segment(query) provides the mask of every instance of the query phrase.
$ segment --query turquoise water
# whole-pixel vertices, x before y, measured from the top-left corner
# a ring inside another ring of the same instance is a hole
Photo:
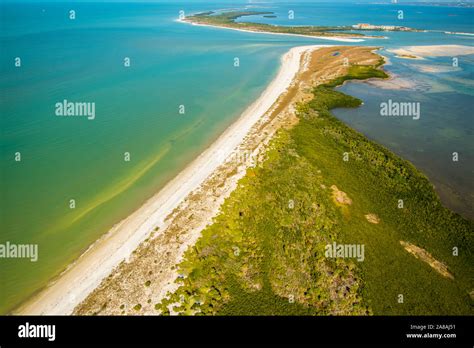
[[[276,74],[280,56],[292,46],[304,44],[340,44],[332,41],[247,33],[193,26],[176,22],[180,10],[190,13],[227,7],[244,8],[245,2],[229,5],[206,3],[153,4],[47,3],[1,4],[1,122],[1,225],[0,243],[33,243],[39,245],[39,260],[0,259],[0,312],[8,311],[46,284],[107,230],[142,204],[216,138],[257,97]],[[397,151],[427,171],[431,178],[459,190],[474,191],[467,182],[472,173],[472,165],[446,169],[437,152],[452,141],[459,147],[472,141],[472,120],[468,112],[472,102],[472,61],[470,57],[455,75],[440,79],[410,68],[405,60],[390,67],[399,73],[421,78],[426,86],[434,79],[437,93],[418,92],[435,115],[440,103],[447,116],[425,124],[417,130],[406,129],[402,139],[400,130],[384,123],[377,124],[368,111],[378,100],[371,85],[349,84],[343,88],[367,101],[360,110],[338,111],[337,115],[367,134]],[[391,24],[392,8],[378,5],[354,5],[349,12],[338,5],[302,3],[258,5],[252,9],[275,11],[279,17],[270,20],[257,16],[251,20],[288,24],[284,17],[290,8],[295,10],[294,24],[346,25],[366,21],[376,24]],[[441,19],[439,9],[410,7],[409,11],[423,11],[424,15],[403,24],[427,29],[472,32],[472,10],[450,8]],[[472,37],[427,33],[391,33],[388,40],[370,40],[361,44],[392,46],[449,43],[473,45]],[[64,101],[95,102],[96,119],[55,117],[55,103]],[[435,128],[442,134],[435,143],[428,136]],[[422,149],[413,146],[422,134],[426,136]],[[76,20],[67,19],[70,8],[76,10]],[[21,57],[22,67],[14,67],[14,57]],[[410,91],[380,91],[385,96]],[[472,158],[472,147],[465,147],[466,158]],[[123,67],[124,57],[130,57],[131,67]],[[240,57],[240,68],[233,67],[234,57]],[[14,162],[15,152],[21,152],[21,162]],[[69,199],[75,199],[76,209],[69,209]],[[124,152],[130,152],[131,162],[124,161]],[[185,115],[178,113],[180,104],[185,106]],[[450,91],[444,91],[439,85],[451,85]],[[431,154],[427,157],[414,155],[425,152]],[[371,20],[371,12],[381,15]]]

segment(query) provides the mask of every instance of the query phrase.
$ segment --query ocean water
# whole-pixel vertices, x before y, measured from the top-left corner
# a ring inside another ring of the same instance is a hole
[[[275,11],[277,18],[250,17],[243,19],[281,24],[347,25],[362,22],[393,25],[394,8],[386,5],[348,5],[350,10],[341,4],[275,3],[252,4],[237,1],[232,3],[0,3],[1,131],[0,154],[1,158],[0,243],[39,244],[39,259],[36,263],[21,259],[0,259],[0,313],[7,312],[45,285],[111,227],[136,209],[212,142],[261,93],[277,72],[281,55],[291,47],[303,44],[341,44],[332,41],[284,36],[246,33],[195,26],[176,22],[180,9],[187,13],[228,8]],[[472,115],[472,57],[464,57],[454,74],[428,74],[413,66],[415,61],[397,60],[392,54],[389,70],[420,82],[414,90],[382,90],[368,84],[347,84],[341,89],[364,99],[365,105],[357,110],[337,110],[336,115],[354,127],[408,159],[425,171],[435,183],[458,196],[472,197]],[[404,25],[433,30],[472,32],[473,9],[406,6]],[[430,32],[426,33],[389,33],[386,39],[372,39],[359,44],[389,47],[428,44],[454,44],[473,45],[473,37]],[[376,113],[380,100],[413,97],[422,100],[423,113],[419,123],[396,121],[397,126],[380,120]],[[64,100],[75,102],[95,102],[96,118],[55,116],[55,104]],[[444,161],[452,148],[462,148],[460,165],[448,167]],[[466,200],[453,199],[452,206],[466,212]],[[422,62],[429,65],[449,64],[443,57]],[[289,10],[295,11],[295,17],[289,24],[287,16]],[[76,11],[76,19],[70,20],[67,13],[72,9]],[[240,68],[233,67],[234,57],[240,58]],[[21,67],[15,67],[15,57],[21,57]],[[124,67],[125,56],[130,58],[130,67]],[[14,161],[16,152],[21,153],[21,162]],[[179,105],[185,105],[185,114],[179,114]],[[130,153],[130,161],[124,161],[124,153]],[[75,200],[75,209],[70,208],[70,199]]]

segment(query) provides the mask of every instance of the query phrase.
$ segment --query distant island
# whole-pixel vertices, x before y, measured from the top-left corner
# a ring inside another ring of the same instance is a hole
[[[390,31],[395,31],[418,32],[423,30],[415,29],[403,26],[385,25],[374,25],[365,23],[361,23],[350,26],[286,26],[261,23],[247,22],[237,22],[236,20],[241,17],[259,15],[265,18],[276,18],[275,12],[257,11],[235,11],[220,13],[219,14],[213,11],[207,11],[184,17],[183,21],[198,25],[204,25],[222,27],[239,30],[258,32],[283,34],[308,36],[321,38],[324,37],[330,37],[335,39],[374,38],[380,38],[380,36],[369,36],[359,33],[354,33],[353,30]]]
[[[311,36],[315,37],[352,38],[356,37],[359,38],[369,37],[359,33],[351,33],[345,32],[354,29],[350,26],[277,26],[268,24],[248,22],[236,22],[237,19],[246,16],[261,15],[267,18],[272,18],[276,17],[273,12],[253,11],[234,11],[217,14],[213,11],[209,11],[187,16],[182,20],[193,24],[213,26],[256,32]]]

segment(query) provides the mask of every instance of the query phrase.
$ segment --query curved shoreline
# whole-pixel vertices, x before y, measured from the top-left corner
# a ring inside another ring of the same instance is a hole
[[[183,202],[192,192],[199,189],[203,182],[213,174],[219,166],[225,162],[239,146],[252,128],[267,112],[292,83],[300,68],[301,57],[305,52],[327,46],[321,45],[293,47],[281,59],[282,63],[276,76],[263,92],[221,136],[162,189],[131,215],[117,224],[108,232],[100,238],[53,282],[14,310],[12,314],[58,314],[62,315],[73,313],[75,307],[80,303],[124,260],[128,259],[135,249],[158,228],[162,231],[168,224],[167,218],[179,204]]]

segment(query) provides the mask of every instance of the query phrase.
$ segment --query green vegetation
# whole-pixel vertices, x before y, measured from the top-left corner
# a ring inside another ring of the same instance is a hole
[[[186,20],[195,23],[219,26],[255,31],[278,33],[306,35],[313,36],[363,36],[362,34],[354,33],[345,33],[342,31],[349,31],[353,28],[349,26],[293,26],[278,26],[258,23],[236,22],[236,19],[246,16],[257,15],[262,15],[267,18],[273,18],[273,12],[247,11],[235,11],[216,14],[210,10],[209,12],[199,13],[191,16],[187,16]]]
[[[182,314],[213,315],[341,315],[393,314],[398,315],[473,314],[470,292],[474,287],[472,246],[474,242],[474,224],[443,207],[427,178],[411,164],[342,123],[330,113],[330,109],[340,107],[358,107],[362,101],[332,89],[345,80],[387,76],[378,67],[381,63],[375,66],[351,66],[347,75],[313,89],[314,99],[298,106],[299,123],[289,130],[281,130],[271,143],[264,162],[248,170],[238,187],[225,202],[214,223],[206,228],[195,246],[187,251],[178,271],[186,276],[178,281],[179,289],[154,308],[162,314],[169,314],[169,309]],[[427,264],[405,251],[399,241],[407,241],[425,249],[438,260],[446,264],[454,276],[454,280],[443,277]],[[350,258],[325,258],[324,247],[334,242],[348,244],[364,244],[365,259],[362,263]],[[331,188],[334,184],[347,195],[353,203],[342,206],[334,201]],[[366,214],[376,214],[378,223],[369,223]],[[453,247],[459,248],[459,256],[453,256]],[[403,304],[397,301],[401,293]]]
[[[141,304],[137,304],[133,307],[135,311],[137,311],[141,310],[142,306]]]
[[[347,74],[334,79],[331,81],[323,85],[323,87],[328,88],[335,87],[341,85],[346,81],[351,80],[363,80],[371,78],[387,78],[388,76],[384,71],[376,69],[384,64],[384,59],[380,57],[380,59],[376,66],[356,65],[351,65]],[[354,107],[359,105],[351,105],[349,106],[343,105],[343,107]],[[332,107],[328,105],[328,110],[338,106]]]

